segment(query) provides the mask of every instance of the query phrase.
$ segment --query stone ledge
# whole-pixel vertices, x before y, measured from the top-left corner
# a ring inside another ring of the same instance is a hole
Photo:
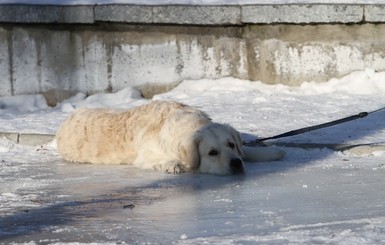
[[[93,6],[57,6],[35,5],[0,5],[0,22],[9,23],[56,23],[60,24],[75,23],[81,23],[90,24],[95,22],[94,19]]]
[[[267,24],[276,23],[294,23],[298,24],[305,23],[360,23],[363,19],[363,15],[364,7],[359,5],[332,5],[334,4],[326,5],[315,4],[311,5],[281,5],[277,6],[273,5],[255,6],[257,5],[242,7],[242,23],[263,23]]]
[[[4,132],[0,132],[0,138],[5,138],[17,144],[32,146],[37,146],[46,144],[54,140],[55,136],[56,135],[44,134],[38,134],[20,133]]]
[[[385,4],[379,4],[369,5],[361,4],[321,4],[249,5],[134,5],[127,4],[91,5],[78,6],[76,5],[37,5],[15,4],[0,4],[0,22],[5,23],[47,23],[70,24],[78,23],[91,24],[98,22],[115,22],[133,24],[165,24],[188,25],[229,25],[262,24],[292,23],[296,24],[333,23],[350,23],[385,22]]]
[[[364,9],[364,20],[367,22],[384,22],[385,20],[385,5],[366,5]]]
[[[130,23],[137,23],[154,24],[158,23],[171,24],[210,25],[237,25],[241,24],[241,6],[186,6],[180,5],[158,6],[146,6],[124,5],[104,5],[104,6],[95,6],[95,21],[125,22]]]

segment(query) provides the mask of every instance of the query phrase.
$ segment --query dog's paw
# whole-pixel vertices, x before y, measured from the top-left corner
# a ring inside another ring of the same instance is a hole
[[[170,174],[179,174],[184,172],[184,169],[182,164],[178,161],[169,161],[161,164],[162,168],[162,172],[163,171]]]

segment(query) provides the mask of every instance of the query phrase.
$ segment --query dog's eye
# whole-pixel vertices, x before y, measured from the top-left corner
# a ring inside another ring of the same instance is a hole
[[[210,151],[209,151],[208,155],[209,153],[209,156],[216,156],[220,153],[216,150],[214,149]]]
[[[235,145],[234,143],[230,142],[228,142],[228,147],[231,147],[229,148],[234,149]]]

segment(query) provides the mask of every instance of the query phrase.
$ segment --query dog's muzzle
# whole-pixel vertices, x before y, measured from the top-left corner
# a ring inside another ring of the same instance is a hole
[[[231,159],[230,166],[231,175],[232,174],[238,175],[240,174],[244,174],[245,172],[244,165],[242,160],[238,158],[233,158],[235,159]]]

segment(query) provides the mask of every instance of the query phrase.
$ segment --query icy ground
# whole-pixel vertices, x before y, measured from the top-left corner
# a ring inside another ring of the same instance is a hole
[[[54,143],[37,147],[16,145],[5,139],[0,139],[0,243],[59,244],[63,243],[198,244],[385,244],[385,147],[385,110],[370,114],[365,118],[330,128],[271,142],[275,143],[300,145],[304,143],[325,144],[369,145],[353,150],[339,152],[324,148],[281,147],[288,153],[284,161],[268,163],[248,163],[246,176],[222,176],[192,174],[170,175],[153,171],[145,171],[129,166],[111,166],[65,163],[56,153]],[[216,80],[185,81],[169,93],[158,95],[153,99],[176,100],[199,108],[210,114],[215,121],[230,124],[245,134],[245,140],[251,138],[248,134],[266,137],[303,127],[317,124],[356,114],[362,111],[372,111],[385,106],[385,73],[366,70],[321,84],[308,83],[296,88],[227,78]],[[70,112],[79,107],[107,107],[127,108],[146,103],[134,89],[128,88],[113,94],[100,94],[89,97],[79,94],[54,108],[47,107],[42,96],[17,96],[0,99],[0,131],[15,132],[54,133],[61,122]]]

